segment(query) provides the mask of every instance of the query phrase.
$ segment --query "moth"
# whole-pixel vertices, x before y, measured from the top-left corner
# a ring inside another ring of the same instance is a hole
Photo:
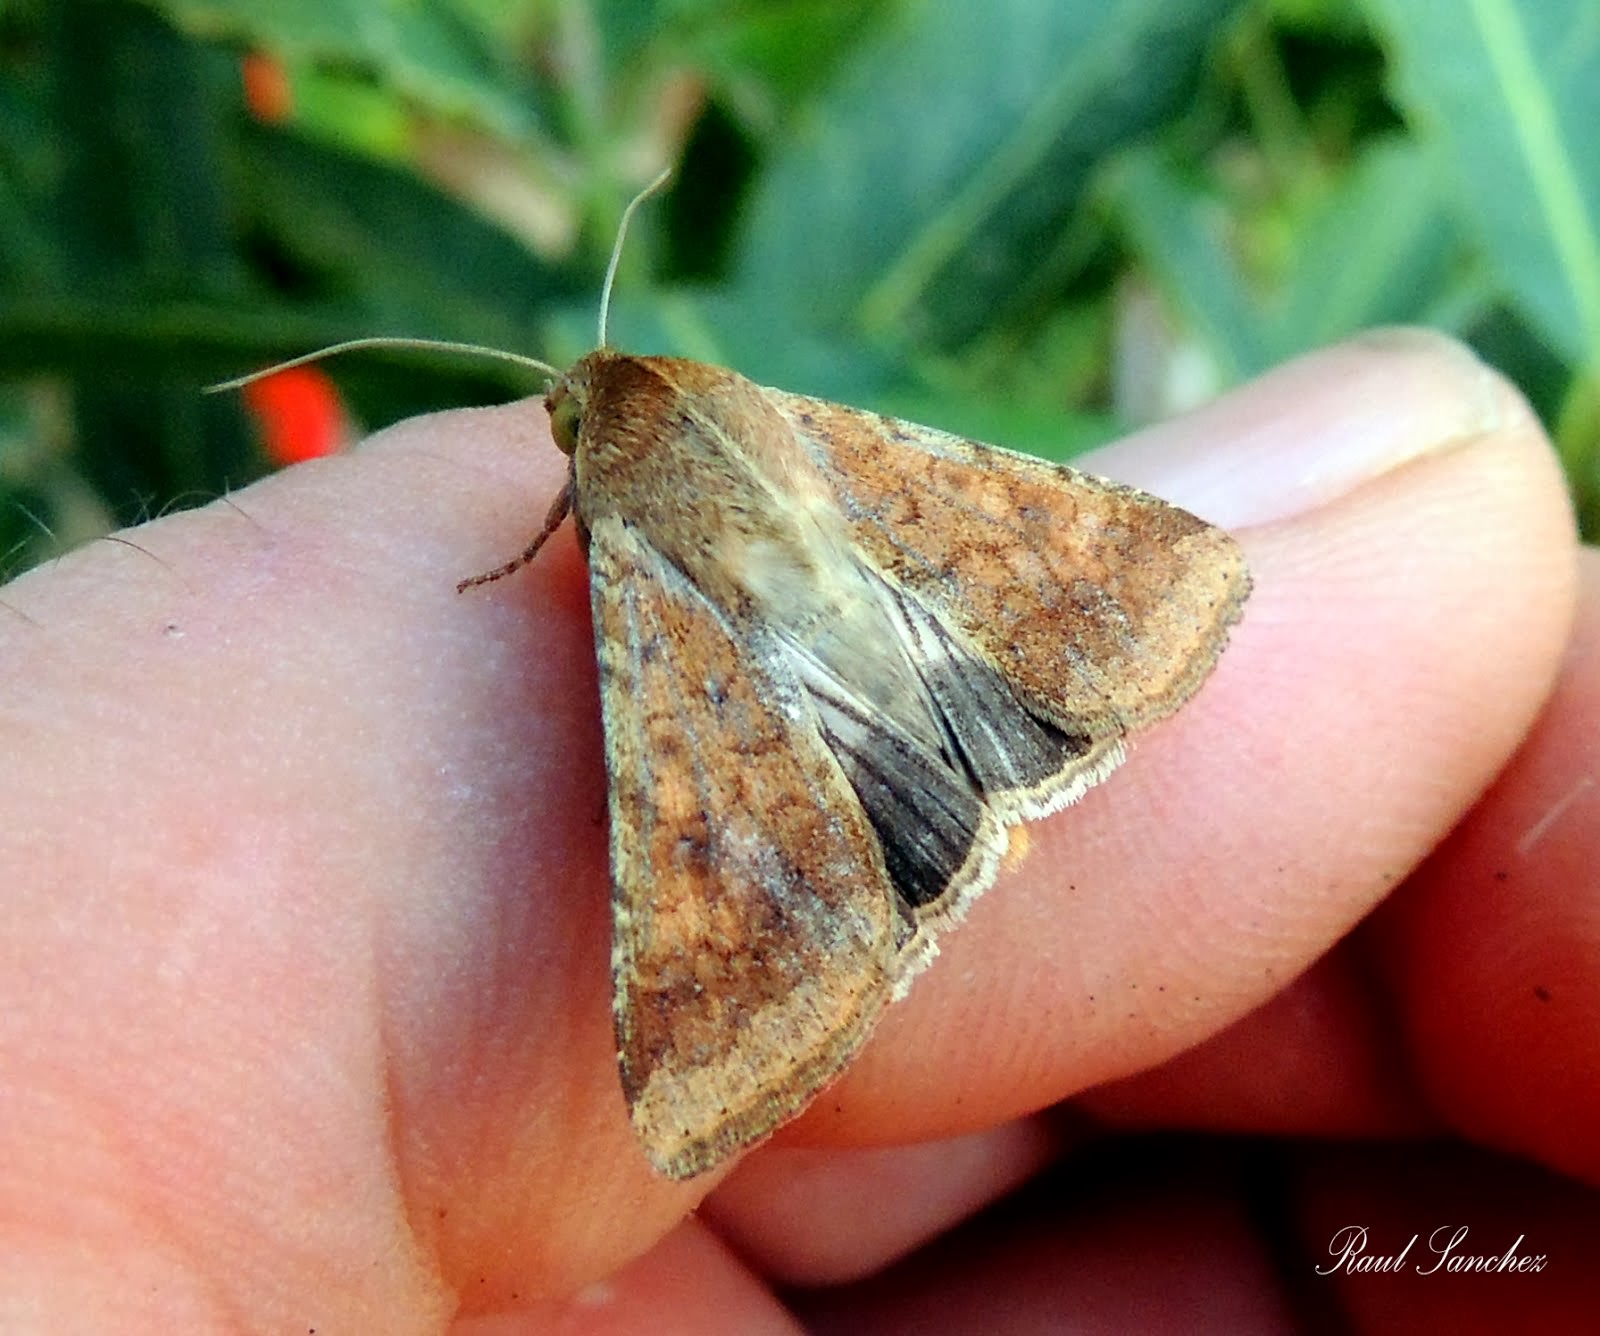
[[[555,380],[544,401],[569,474],[538,534],[517,559],[462,586],[498,579],[529,561],[570,514],[587,558],[608,771],[615,1029],[622,1085],[634,1131],[653,1165],[673,1179],[698,1175],[790,1120],[851,1061],[883,1011],[935,955],[939,936],[994,879],[1012,826],[1069,804],[1120,764],[1126,734],[1177,709],[1213,668],[1250,587],[1235,540],[1185,511],[1130,487],[923,426],[754,384],[732,370],[672,357],[633,356],[605,346],[603,296],[600,346]]]
[[[570,472],[538,541],[571,512],[587,555],[609,779],[615,1022],[622,1082],[634,1128],[652,1163],[673,1178],[696,1175],[791,1118],[850,1061],[881,1013],[935,954],[938,936],[994,878],[1012,825],[1067,805],[1121,762],[1125,734],[1177,708],[1209,673],[1248,589],[1246,569],[1233,539],[1182,510],[1133,489],[902,421],[758,386],[718,366],[600,349],[579,361],[545,400]]]
[[[939,937],[995,879],[1011,827],[1069,804],[1121,763],[1126,735],[1178,708],[1211,672],[1250,588],[1235,540],[1187,512],[1131,487],[905,421],[757,385],[731,370],[677,358],[630,355],[605,346],[606,311],[628,219],[664,173],[624,213],[602,291],[599,347],[564,373],[526,358],[552,380],[544,402],[569,473],[542,526],[521,555],[459,588],[496,581],[530,561],[570,515],[587,559],[608,773],[615,1031],[621,1080],[632,1126],[650,1163],[676,1180],[702,1173],[785,1124],[850,1063],[883,1012],[936,954]],[[360,339],[327,351],[413,340]]]

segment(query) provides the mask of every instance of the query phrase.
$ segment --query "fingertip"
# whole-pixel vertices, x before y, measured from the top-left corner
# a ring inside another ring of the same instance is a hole
[[[1516,389],[1461,342],[1419,327],[1374,330],[1288,362],[1192,413],[1141,432],[1106,452],[1106,465],[1115,475],[1151,489],[1228,528],[1258,525],[1311,512],[1415,461],[1485,438],[1510,433],[1540,435],[1533,415]]]

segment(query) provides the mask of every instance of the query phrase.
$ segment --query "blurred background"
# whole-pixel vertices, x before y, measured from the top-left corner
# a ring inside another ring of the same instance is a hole
[[[1557,441],[1589,537],[1600,534],[1600,10],[1594,0],[999,0],[982,5],[866,0],[0,0],[0,576],[175,506],[196,505],[412,412],[538,392],[538,379],[502,365],[399,352],[353,354],[228,395],[201,395],[204,384],[355,335],[398,334],[488,343],[565,365],[593,345],[600,278],[622,207],[662,165],[678,164],[672,187],[638,215],[615,293],[613,343],[727,364],[762,382],[879,409],[1059,459],[1200,401],[1291,356],[1375,324],[1420,321],[1464,338],[1523,387]]]

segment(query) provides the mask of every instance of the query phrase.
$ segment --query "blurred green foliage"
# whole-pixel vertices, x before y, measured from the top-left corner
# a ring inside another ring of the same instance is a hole
[[[723,362],[767,383],[874,407],[1060,457],[1367,325],[1423,321],[1463,336],[1525,389],[1558,441],[1590,535],[1600,530],[1600,153],[1600,7],[1587,0],[1013,0],[972,6],[890,0],[53,0],[0,0],[0,569],[12,571],[96,532],[239,486],[268,467],[239,399],[200,395],[204,383],[347,337],[386,332],[475,341],[569,362],[592,343],[599,279],[622,205],[666,161],[681,164],[670,193],[639,217],[616,294],[614,342]],[[500,365],[385,352],[329,364],[363,423],[537,389]]]

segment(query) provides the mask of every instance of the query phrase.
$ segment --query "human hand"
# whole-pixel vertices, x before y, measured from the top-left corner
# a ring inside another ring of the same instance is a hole
[[[1337,1227],[1370,1221],[1374,1250],[1482,1210],[1481,1251],[1571,1252],[1593,1198],[1555,1175],[1594,1182],[1595,967],[1583,889],[1599,843],[1592,814],[1600,581],[1584,556],[1580,632],[1564,663],[1577,554],[1553,457],[1521,401],[1453,344],[1415,334],[1374,337],[1309,358],[1091,461],[1240,533],[1257,586],[1214,678],[1176,718],[1134,739],[1128,764],[1075,807],[1026,829],[1030,842],[835,1088],[728,1176],[673,1184],[654,1177],[632,1141],[616,1080],[610,1028],[603,774],[585,582],[570,529],[513,580],[457,597],[455,582],[520,550],[565,467],[532,404],[412,420],[349,455],[282,473],[226,501],[93,545],[0,590],[5,754],[0,841],[0,1162],[7,1165],[0,1311],[43,1330],[437,1331],[505,1329],[793,1330],[774,1289],[874,1277],[870,1286],[783,1296],[820,1325],[885,1330],[911,1316],[971,1331],[994,1303],[1022,1330],[1063,1311],[1123,1331],[1163,1314],[1226,1313],[1234,1330],[1281,1325],[1298,1300],[1283,1255],[1323,1268]],[[971,1212],[1041,1175],[1094,1132],[1155,1127],[1282,1138],[1291,1242],[1262,1231],[1230,1176],[1184,1159],[1172,1184],[1139,1181],[935,1244]],[[1449,1276],[1329,1278],[1356,1327],[1456,1303]],[[1535,1275],[1478,1278],[1468,1318],[1503,1298],[1525,1321],[1593,1296],[1557,1265]],[[1440,1130],[1540,1167],[1418,1146]],[[1306,1138],[1367,1138],[1368,1150],[1315,1151]]]

